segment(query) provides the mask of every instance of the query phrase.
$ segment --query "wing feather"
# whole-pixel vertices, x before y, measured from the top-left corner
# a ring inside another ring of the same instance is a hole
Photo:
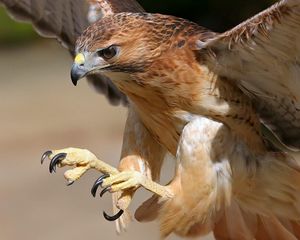
[[[254,103],[263,123],[286,145],[290,147],[289,149],[300,149],[300,0],[283,0],[266,10],[241,24],[229,31],[218,35],[214,38],[210,39],[205,42],[199,41],[198,45],[199,53],[203,55],[209,67],[220,75],[232,80],[248,95],[252,98]],[[206,54],[211,51],[215,54]]]
[[[76,40],[87,26],[88,26],[93,22],[107,15],[122,12],[141,12],[145,10],[134,0],[0,0],[0,5],[3,4],[14,19],[22,21],[30,22],[39,34],[45,37],[51,38],[55,38],[73,54]],[[117,105],[121,103],[126,104],[127,100],[126,96],[117,89],[109,78],[100,74],[96,74],[88,80],[93,83],[92,84],[100,93],[104,94],[112,104]]]

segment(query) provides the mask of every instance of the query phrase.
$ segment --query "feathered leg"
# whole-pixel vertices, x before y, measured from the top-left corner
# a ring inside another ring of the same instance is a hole
[[[161,237],[164,238],[173,232],[181,236],[193,236],[204,235],[212,231],[215,222],[219,215],[219,213],[226,204],[230,199],[230,184],[225,183],[227,175],[224,179],[223,185],[218,185],[218,174],[211,157],[209,144],[214,137],[215,133],[218,129],[214,127],[214,122],[209,120],[205,121],[194,120],[185,126],[181,138],[177,154],[177,162],[178,160],[176,175],[168,187],[174,194],[174,198],[162,200],[159,196],[154,196],[142,205],[137,211],[135,216],[139,220],[151,220],[157,216],[160,222]],[[224,167],[219,163],[219,168],[223,167],[226,168],[228,163],[224,163]],[[153,210],[158,213],[155,216]]]
[[[133,170],[141,173],[146,176],[150,180],[156,181],[159,179],[162,163],[166,153],[166,150],[154,140],[148,131],[144,126],[139,117],[135,111],[133,106],[130,106],[128,117],[126,122],[121,158],[120,163],[118,167],[120,171],[125,171]],[[126,209],[130,203],[136,189],[130,189],[120,192],[113,193],[113,200],[114,212],[117,212],[119,208]],[[117,231],[120,232],[125,229],[130,219],[128,216],[128,213],[124,212],[126,213],[117,221]]]
[[[142,123],[133,108],[131,106],[126,125],[121,160],[119,170],[100,160],[92,153],[86,149],[69,148],[51,151],[47,151],[42,157],[42,163],[47,156],[51,160],[49,168],[50,172],[55,172],[57,167],[71,166],[75,168],[66,171],[64,175],[70,184],[79,179],[84,173],[90,169],[95,169],[103,173],[94,184],[91,192],[95,196],[99,186],[103,187],[100,197],[107,191],[114,193],[113,200],[114,216],[104,215],[107,220],[114,220],[118,219],[117,224],[117,231],[120,232],[125,228],[130,219],[127,209],[137,188],[141,186],[163,198],[171,198],[172,194],[167,187],[160,185],[154,181],[158,179],[163,160],[165,156],[166,150],[154,140]]]

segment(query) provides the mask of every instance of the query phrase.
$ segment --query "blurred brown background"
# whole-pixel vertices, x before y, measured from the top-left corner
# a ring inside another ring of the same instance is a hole
[[[128,232],[119,237],[115,233],[114,224],[104,220],[102,216],[102,209],[110,213],[111,204],[109,194],[102,199],[93,199],[90,194],[90,189],[94,181],[100,174],[90,171],[79,181],[70,187],[66,187],[63,175],[63,170],[52,176],[48,172],[48,164],[41,166],[39,162],[41,154],[48,149],[58,149],[71,146],[89,149],[102,159],[116,166],[118,162],[122,140],[122,136],[126,115],[126,109],[122,107],[111,107],[103,97],[97,94],[87,86],[86,81],[81,81],[77,88],[73,87],[69,78],[69,71],[71,64],[71,59],[67,52],[53,40],[45,40],[37,37],[29,25],[16,23],[10,20],[6,15],[4,9],[0,9],[0,68],[1,72],[0,85],[0,162],[0,239],[7,240],[21,239],[26,240],[101,239],[145,239],[159,239],[157,226],[153,223],[149,224],[133,223]],[[255,1],[251,0],[244,1],[232,0],[204,0],[200,1],[190,0],[169,0],[155,1],[145,0],[140,2],[148,11],[166,13],[188,18],[216,31],[224,31],[269,5],[274,1],[266,0]],[[145,199],[145,192],[141,190],[133,205],[133,209]],[[169,239],[180,239],[172,235]],[[168,164],[165,169],[170,168]]]

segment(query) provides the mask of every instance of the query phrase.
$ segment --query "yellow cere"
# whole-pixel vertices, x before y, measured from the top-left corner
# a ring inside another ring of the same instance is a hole
[[[83,54],[81,53],[80,53],[76,55],[74,62],[77,64],[83,64],[85,62],[85,58]]]

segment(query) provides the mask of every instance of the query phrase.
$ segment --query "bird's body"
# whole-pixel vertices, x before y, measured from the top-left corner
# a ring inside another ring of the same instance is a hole
[[[204,234],[215,230],[215,234],[221,238],[224,233],[216,230],[226,224],[230,239],[242,239],[263,238],[270,234],[265,225],[291,225],[300,220],[300,210],[298,205],[300,185],[300,166],[295,155],[287,154],[279,150],[263,134],[263,123],[251,96],[245,93],[238,85],[234,84],[236,80],[229,74],[223,75],[218,66],[218,50],[199,51],[196,46],[210,41],[216,34],[180,18],[156,14],[134,13],[121,13],[104,19],[88,28],[78,41],[76,51],[87,55],[112,45],[120,46],[118,60],[107,60],[110,64],[103,72],[109,72],[113,83],[129,98],[132,114],[138,117],[126,128],[133,129],[136,124],[143,125],[145,129],[134,130],[124,136],[136,139],[137,145],[125,145],[123,149],[125,158],[120,161],[120,169],[124,171],[133,169],[156,181],[158,172],[164,155],[169,152],[177,163],[175,176],[166,187],[171,194],[171,198],[161,198],[156,195],[142,205],[136,213],[136,218],[141,221],[156,218],[160,220],[162,237],[174,232],[182,236],[193,236]],[[116,198],[115,205],[122,209],[126,209],[134,192],[125,190],[125,194]],[[160,157],[154,162],[147,145],[152,142],[158,143],[156,151]],[[232,231],[229,226],[234,218],[246,225]],[[115,37],[107,36],[102,28],[108,26],[119,34]],[[113,73],[123,71],[122,77],[114,78]],[[297,227],[289,231],[297,236]],[[147,132],[147,138],[141,137],[143,131]],[[130,42],[123,42],[129,34]],[[133,146],[136,155],[130,155]],[[288,222],[280,222],[281,217]],[[139,26],[140,32],[135,30]]]
[[[250,98],[237,87],[232,84],[231,80],[221,76],[206,64],[200,64],[197,54],[190,45],[194,37],[214,35],[185,20],[183,27],[163,43],[152,50],[155,58],[143,65],[142,71],[129,69],[118,78],[112,73],[108,74],[118,88],[127,95],[131,103],[132,114],[138,116],[128,128],[133,128],[137,124],[146,128],[126,135],[137,140],[139,144],[135,150],[135,156],[125,154],[125,161],[121,160],[120,169],[125,170],[133,169],[155,180],[162,162],[149,160],[148,144],[153,141],[159,143],[157,150],[162,158],[168,151],[177,163],[175,176],[167,187],[174,196],[171,200],[159,200],[156,195],[137,211],[137,219],[144,220],[155,215],[160,219],[162,236],[166,236],[172,232],[185,236],[191,236],[208,233],[214,229],[227,209],[225,224],[231,224],[227,220],[236,218],[239,211],[250,211],[252,220],[257,226],[262,216],[274,214],[284,218],[288,215],[291,220],[299,221],[299,207],[291,207],[288,198],[298,199],[300,168],[293,158],[280,152],[272,152],[263,137],[259,117]],[[155,25],[159,25],[161,15],[139,14],[122,14],[122,17],[134,22],[137,18],[143,27],[143,21],[155,19]],[[231,239],[241,239],[241,235],[246,239],[253,234],[243,228],[231,233]],[[149,132],[146,139],[139,135],[144,131]],[[124,149],[130,152],[133,145],[125,145]],[[170,22],[181,20],[173,17],[167,17]],[[124,56],[129,59],[135,58],[128,53]],[[131,34],[132,44],[134,45],[135,35]],[[282,178],[282,182],[272,182],[277,178]],[[245,221],[248,225],[248,214],[244,215]],[[282,186],[283,182],[289,185],[288,189]],[[144,36],[139,33],[139,41]],[[229,210],[236,203],[235,209]],[[149,33],[151,28],[143,31]],[[194,33],[186,36],[186,32]],[[120,58],[120,62],[128,60]],[[114,21],[119,16],[113,16]],[[283,168],[282,176],[279,174]],[[113,24],[101,24],[105,26]],[[79,40],[79,46],[83,43]]]
[[[142,186],[155,194],[136,211],[136,218],[141,221],[159,219],[161,236],[165,237],[173,232],[183,236],[197,236],[213,231],[217,239],[296,239],[300,237],[300,159],[298,154],[300,147],[300,97],[299,93],[300,59],[300,0],[284,0],[228,32],[217,34],[184,19],[165,15],[144,13],[136,4],[133,12],[128,13],[128,4],[126,9],[112,7],[118,1],[90,1],[106,14],[87,28],[78,40],[75,47],[76,57],[71,72],[71,77],[74,84],[87,74],[101,73],[109,77],[117,88],[127,97],[129,112],[125,130],[120,164],[118,170],[99,160],[89,151],[71,148],[45,153],[51,158],[50,172],[54,171],[57,164],[61,166],[70,165],[75,167],[64,174],[72,183],[91,167],[107,174],[97,180],[92,190],[94,196],[98,186],[104,187],[101,196],[107,191],[113,192],[113,204],[117,215],[110,217],[105,215],[108,220],[117,220],[118,231],[126,228],[129,220],[127,210],[136,190]],[[176,163],[175,175],[167,186],[158,185],[162,162],[170,154]]]

